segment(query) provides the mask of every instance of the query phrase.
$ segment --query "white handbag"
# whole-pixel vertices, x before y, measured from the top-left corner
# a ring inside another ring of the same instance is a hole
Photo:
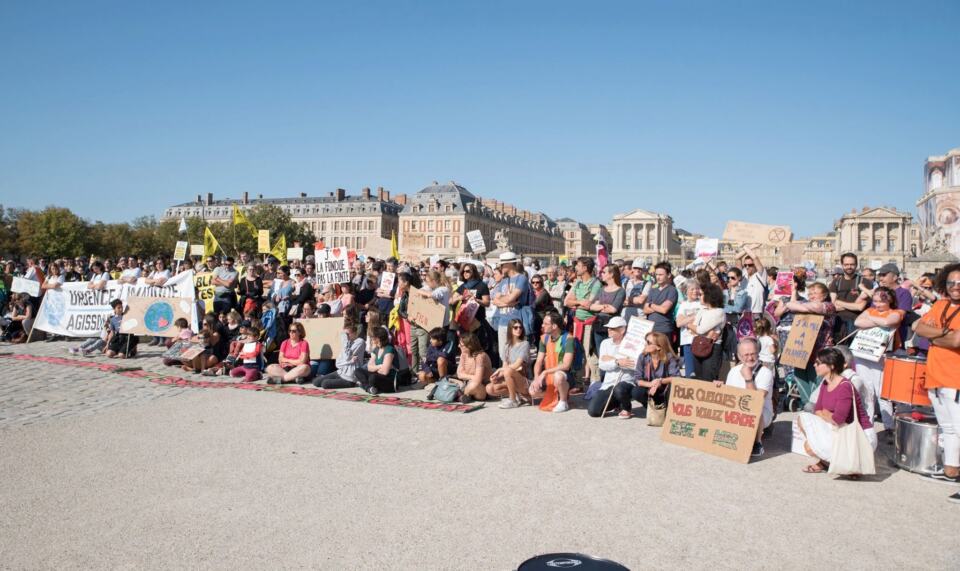
[[[853,422],[834,429],[832,443],[832,458],[827,473],[835,475],[872,475],[876,473],[874,457],[874,451],[858,419],[857,402],[858,396],[852,383],[846,382],[853,392]]]

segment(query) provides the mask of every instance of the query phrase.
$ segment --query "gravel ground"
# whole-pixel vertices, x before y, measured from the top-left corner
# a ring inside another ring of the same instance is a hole
[[[553,416],[530,408],[502,411],[493,404],[469,414],[417,410],[252,391],[143,387],[149,382],[102,372],[73,375],[73,368],[44,363],[40,376],[35,363],[6,359],[0,386],[0,416],[11,420],[25,403],[26,381],[37,381],[37,391],[48,391],[43,379],[65,379],[85,388],[62,390],[51,412],[0,425],[0,568],[260,569],[287,568],[511,569],[532,555],[556,551],[578,551],[619,561],[633,569],[854,568],[957,568],[956,530],[960,509],[945,499],[954,490],[887,467],[881,458],[879,476],[856,483],[800,473],[807,459],[789,453],[789,416],[780,419],[764,459],[744,466],[660,442],[658,432],[640,420],[589,419],[583,409]],[[48,343],[0,350],[63,355],[65,343]],[[99,403],[92,388],[101,383],[110,401],[89,414],[55,414],[56,410],[83,411]],[[118,384],[142,396],[117,398]],[[130,361],[158,371],[156,358]]]

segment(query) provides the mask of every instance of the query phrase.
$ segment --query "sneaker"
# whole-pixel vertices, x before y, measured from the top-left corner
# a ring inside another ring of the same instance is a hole
[[[269,377],[266,382],[267,384],[272,385],[279,385],[283,383],[283,382],[282,378],[276,377]]]
[[[71,348],[67,351],[72,355],[76,355],[80,354],[80,349],[75,347],[76,348]]]
[[[473,402],[474,402],[474,398],[467,394],[462,394],[460,398],[460,402],[463,404],[469,404]]]
[[[569,411],[569,404],[565,401],[559,401],[555,407],[552,412],[555,413],[561,413]]]
[[[752,448],[751,457],[760,457],[764,455],[765,451],[761,442],[755,442]]]
[[[498,408],[503,409],[512,409],[520,407],[518,403],[512,399],[507,398],[502,400],[498,407]]]
[[[921,476],[924,480],[938,483],[956,485],[960,485],[960,476],[954,477],[947,476],[944,472],[941,471],[936,473],[927,475],[928,474],[922,474]]]
[[[952,503],[956,503],[960,504],[960,492],[958,492],[948,497],[948,501]]]

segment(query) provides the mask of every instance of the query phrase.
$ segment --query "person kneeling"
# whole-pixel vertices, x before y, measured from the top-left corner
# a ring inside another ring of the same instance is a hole
[[[773,418],[773,372],[759,362],[760,344],[756,338],[746,337],[740,341],[737,347],[737,354],[740,364],[731,368],[726,378],[726,385],[737,388],[760,391],[765,395],[760,424],[751,454],[752,457],[758,457],[763,455],[762,436],[764,430],[771,425]],[[721,385],[718,380],[717,385]]]
[[[532,398],[544,397],[539,406],[540,410],[561,413],[569,410],[568,397],[576,348],[573,336],[561,331],[561,316],[555,312],[547,312],[543,319],[543,330],[545,334],[540,341],[538,354],[534,369],[534,378],[529,389]]]
[[[606,325],[608,336],[601,343],[599,349],[599,369],[604,373],[602,384],[599,389],[590,399],[588,407],[588,415],[595,418],[602,417],[606,411],[620,409],[620,418],[628,420],[631,416],[631,389],[633,385],[632,381],[635,374],[633,368],[635,364],[631,358],[616,358],[624,337],[626,326],[625,320],[618,316],[613,316]]]

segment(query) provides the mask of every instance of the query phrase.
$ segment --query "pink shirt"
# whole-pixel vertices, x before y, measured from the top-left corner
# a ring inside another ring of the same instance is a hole
[[[851,382],[844,380],[832,391],[828,390],[826,380],[821,386],[814,412],[821,410],[831,411],[834,422],[840,426],[853,422],[853,398],[856,394],[855,402],[859,422],[864,429],[873,428],[872,420],[867,415],[859,395]]]
[[[280,352],[283,357],[289,360],[295,361],[299,360],[302,354],[306,354],[309,361],[309,346],[306,340],[301,340],[297,345],[293,345],[289,339],[282,342]]]

